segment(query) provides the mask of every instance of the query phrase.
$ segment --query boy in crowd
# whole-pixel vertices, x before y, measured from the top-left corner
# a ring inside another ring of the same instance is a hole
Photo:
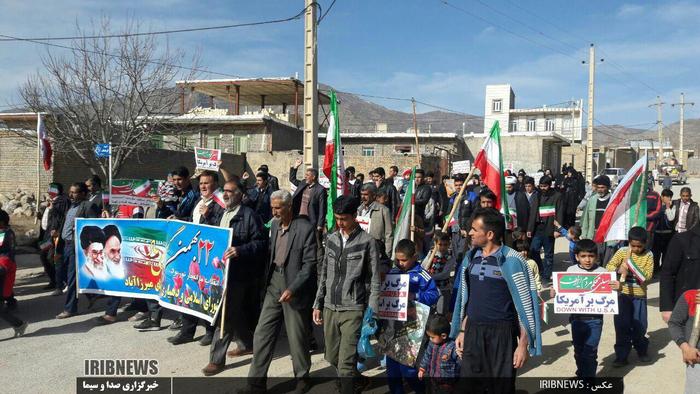
[[[536,262],[533,259],[529,258],[529,252],[530,244],[528,240],[518,239],[514,241],[514,247],[516,251],[520,253],[523,258],[526,262],[533,274],[536,289],[538,293],[542,290],[542,286],[540,278],[539,269]]]
[[[421,266],[417,264],[417,252],[415,243],[407,239],[404,239],[398,242],[394,252],[396,265],[393,269],[389,271],[389,274],[409,274],[409,300],[416,301],[431,307],[437,303],[440,293],[434,281],[427,272]],[[401,364],[397,361],[387,356],[386,360],[387,376],[389,380],[390,393],[403,393],[403,379],[405,379],[413,390],[417,392],[423,392],[424,388],[422,383],[418,380],[418,371],[415,367],[411,367]],[[409,317],[411,313],[411,307],[409,307]]]
[[[653,254],[646,249],[647,239],[647,231],[642,227],[632,227],[628,233],[629,246],[619,249],[608,263],[606,268],[610,271],[615,271],[619,273],[620,279],[611,283],[612,287],[622,291],[618,298],[619,312],[614,318],[616,337],[615,350],[616,358],[612,366],[621,367],[629,364],[627,359],[633,345],[636,350],[641,362],[649,362],[648,349],[649,341],[646,337],[647,325],[647,282],[653,277]]]
[[[567,229],[562,226],[555,220],[554,225],[557,232],[555,234],[555,238],[561,236],[565,237],[569,242],[569,254],[570,264],[576,264],[576,258],[574,250],[577,242],[579,242],[582,232],[581,227],[574,225]]]
[[[450,313],[449,307],[452,294],[452,274],[456,267],[456,259],[449,249],[451,242],[451,238],[449,233],[440,233],[437,238],[437,242],[438,248],[432,260],[428,260],[429,256],[425,258],[421,266],[429,273],[436,284],[440,292],[440,297],[437,302],[436,309],[436,313],[446,316]]]
[[[700,378],[700,368],[695,365],[700,363],[700,351],[696,344],[689,343],[693,326],[693,320],[696,313],[699,313],[697,306],[700,302],[700,290],[694,289],[683,293],[676,303],[668,323],[672,340],[679,346],[682,352],[683,362],[687,365],[686,370],[686,374],[685,393],[691,393],[696,392]]]
[[[15,337],[22,336],[27,328],[28,323],[16,317],[9,311],[10,307],[4,301],[12,297],[16,271],[15,254],[15,235],[13,231],[9,226],[10,222],[9,214],[5,211],[0,209],[0,319],[5,321],[13,327]]]
[[[457,354],[454,340],[449,338],[450,328],[450,323],[446,316],[436,315],[429,320],[426,330],[426,334],[430,339],[419,365],[418,378],[422,381],[426,376],[431,379],[429,385],[433,392],[453,392],[454,386],[456,381],[459,376],[460,366],[460,362]]]
[[[577,377],[582,378],[595,378],[597,367],[597,352],[602,330],[603,322],[603,315],[599,314],[571,314],[569,320],[571,324],[572,339],[574,347],[574,356],[577,368],[576,373]],[[584,239],[577,243],[574,250],[575,254],[576,264],[569,266],[567,272],[585,273],[604,272],[607,270],[597,264],[598,250],[596,243],[588,239]],[[552,287],[551,292],[551,297],[555,297],[555,291]]]

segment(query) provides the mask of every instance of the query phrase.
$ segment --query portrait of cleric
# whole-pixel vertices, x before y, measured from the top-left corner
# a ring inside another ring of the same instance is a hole
[[[121,259],[121,248],[122,238],[118,228],[113,225],[109,225],[102,228],[95,226],[84,226],[80,234],[80,244],[84,255],[85,261],[81,268],[82,274],[91,279],[99,281],[104,281],[114,279],[123,279],[125,276],[125,271]]]

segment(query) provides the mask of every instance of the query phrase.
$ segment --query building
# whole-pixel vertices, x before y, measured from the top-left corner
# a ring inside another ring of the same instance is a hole
[[[477,152],[496,121],[498,121],[501,128],[501,144],[504,160],[504,166],[517,170],[522,168],[529,172],[534,172],[542,168],[550,168],[556,171],[562,164],[562,148],[581,141],[581,124],[582,118],[581,101],[571,101],[552,106],[544,106],[537,108],[515,108],[515,94],[509,84],[486,85],[484,108],[484,127],[482,131],[465,135],[465,141],[472,156]]]
[[[357,173],[367,173],[377,167],[382,167],[386,170],[394,164],[402,170],[418,164],[416,148],[416,136],[412,129],[406,132],[397,132],[389,131],[385,122],[376,125],[377,132],[341,133],[342,151],[345,166],[354,166]],[[431,171],[441,175],[448,175],[450,162],[456,160],[463,160],[467,155],[467,148],[460,133],[427,133],[419,131],[418,138],[421,161],[421,167],[427,171]],[[323,162],[323,148],[326,136],[324,132],[319,137],[319,147],[321,147],[319,162]]]

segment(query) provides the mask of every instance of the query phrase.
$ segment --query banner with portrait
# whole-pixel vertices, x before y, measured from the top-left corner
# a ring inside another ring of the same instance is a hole
[[[232,234],[228,229],[173,220],[153,219],[80,219],[76,221],[76,274],[79,293],[86,293],[152,299],[157,300],[165,307],[201,318],[211,323],[217,316],[225,288],[228,269],[223,262],[224,251],[230,245]]]

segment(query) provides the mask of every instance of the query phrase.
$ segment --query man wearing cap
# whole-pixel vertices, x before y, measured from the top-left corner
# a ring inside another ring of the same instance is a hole
[[[66,278],[57,278],[54,260],[57,255],[60,256],[63,245],[59,240],[59,232],[65,217],[66,213],[70,207],[70,200],[65,195],[63,191],[63,185],[59,183],[50,183],[48,193],[49,195],[48,204],[41,217],[41,223],[40,248],[41,246],[40,258],[46,274],[49,278],[49,283],[44,289],[55,289],[52,295],[57,295],[62,293],[62,289]]]
[[[604,175],[600,175],[594,179],[595,190],[596,194],[590,197],[587,202],[581,219],[582,239],[593,239],[602,219],[604,213],[610,200],[610,192],[611,182],[608,176]],[[610,242],[598,244],[598,261],[602,264],[607,264],[614,253],[614,246],[617,241],[610,241]]]
[[[506,194],[509,213],[512,219],[507,224],[506,241],[511,244],[512,240],[512,232],[517,227],[523,230],[527,228],[529,217],[529,203],[527,198],[523,192],[517,190],[517,178],[513,176],[508,176],[505,180],[507,194]]]
[[[339,197],[333,204],[334,214],[338,229],[328,236],[324,258],[321,265],[318,287],[313,308],[313,322],[318,325],[323,325],[326,346],[325,358],[337,371],[339,377],[350,378],[359,376],[356,368],[357,356],[357,346],[360,335],[364,310],[369,306],[377,312],[380,281],[378,270],[379,264],[379,255],[376,241],[359,227],[356,218],[359,201],[351,196],[344,195]],[[344,378],[341,382],[342,392],[352,388]]]

